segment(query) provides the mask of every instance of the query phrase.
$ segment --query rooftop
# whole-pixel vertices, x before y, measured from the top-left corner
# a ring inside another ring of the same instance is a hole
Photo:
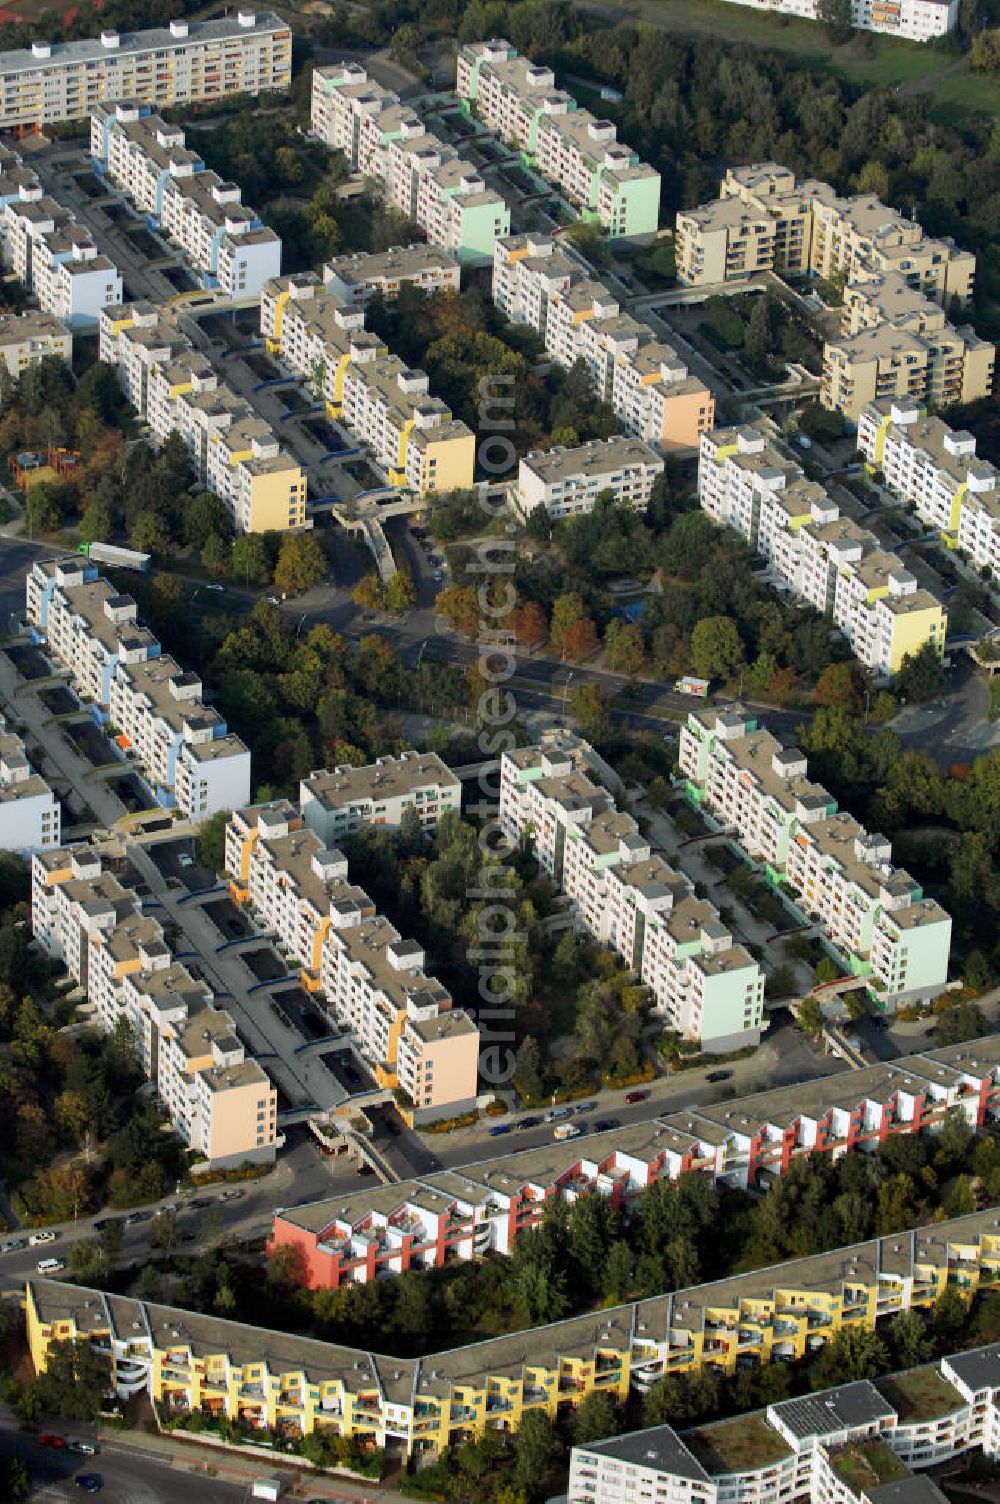
[[[683,1440],[694,1456],[710,1475],[751,1472],[777,1463],[791,1455],[791,1449],[775,1429],[768,1425],[762,1413],[757,1412],[698,1428],[684,1433]]]
[[[829,1460],[835,1474],[858,1495],[878,1485],[906,1480],[911,1476],[909,1470],[885,1442],[876,1439],[867,1442],[853,1443],[830,1451]]]
[[[37,58],[29,48],[0,53],[0,74],[8,75],[33,69],[111,59],[165,49],[185,50],[213,42],[223,42],[279,30],[287,32],[287,25],[275,12],[265,11],[254,14],[252,26],[243,26],[236,15],[229,18],[206,21],[191,21],[187,23],[187,35],[179,39],[167,26],[136,32],[121,33],[116,46],[108,47],[98,38],[51,44],[49,57]]]
[[[902,1424],[914,1424],[947,1414],[964,1403],[964,1398],[944,1379],[936,1365],[927,1365],[898,1373],[879,1382],[877,1387],[898,1415]],[[1000,1377],[1000,1362],[997,1362],[998,1377]]]

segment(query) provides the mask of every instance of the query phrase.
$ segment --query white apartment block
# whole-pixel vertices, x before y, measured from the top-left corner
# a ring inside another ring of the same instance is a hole
[[[616,811],[607,790],[589,778],[588,746],[567,733],[553,733],[541,745],[504,753],[501,762],[499,821],[504,834],[514,843],[529,835],[538,864],[571,901],[574,924],[595,939],[612,947],[650,990],[655,1006],[669,1026],[709,1051],[725,1051],[759,1041],[762,1026],[764,978],[755,960],[733,940],[712,904],[694,897],[692,885],[653,853],[630,815]]]
[[[52,44],[37,39],[28,49],[0,53],[0,129],[37,128],[51,123],[83,119],[105,99],[130,97],[149,105],[170,106],[288,88],[291,77],[291,32],[277,14],[240,9],[235,16],[205,21],[175,20],[165,27],[126,34],[106,28],[99,38]]]
[[[9,148],[0,148],[0,244],[4,264],[36,296],[42,312],[62,321],[72,329],[93,327],[102,309],[122,300],[122,278],[114,264],[99,252],[89,232],[75,220],[73,213],[45,194],[33,170],[24,167],[20,157]]]
[[[751,859],[762,865],[770,883],[787,882],[800,908],[818,922],[852,974],[865,978],[874,997],[886,1007],[938,995],[947,982],[952,920],[936,901],[925,898],[911,875],[891,864],[891,847],[884,837],[867,833],[849,814],[838,812],[832,796],[808,779],[806,760],[798,750],[785,749],[738,706],[727,712],[691,711],[680,737],[679,764],[691,800],[707,809],[722,825],[732,828]]]
[[[30,365],[51,357],[69,364],[72,356],[72,334],[68,327],[58,319],[46,313],[28,311],[23,313],[0,315],[0,358],[12,379],[16,379]]]
[[[921,1368],[906,1370],[873,1381],[856,1381],[680,1433],[665,1425],[572,1448],[567,1504],[629,1504],[638,1498],[669,1504],[784,1504],[790,1499],[806,1498],[831,1504],[944,1504],[945,1494],[922,1470],[960,1459],[975,1449],[994,1461],[1000,1456],[1000,1344],[957,1353]]]
[[[322,278],[325,288],[345,305],[364,307],[376,293],[386,301],[393,301],[405,285],[428,294],[460,291],[460,264],[454,255],[436,246],[416,243],[379,252],[346,253],[323,265]]]
[[[213,709],[202,702],[200,681],[161,653],[160,644],[138,620],[136,602],[129,596],[118,595],[88,560],[73,555],[65,559],[36,561],[27,579],[27,619],[37,640],[44,642],[47,652],[69,672],[76,692],[93,702],[96,715],[112,726],[122,751],[133,755],[159,803],[197,821],[248,801],[251,771],[249,750]]]
[[[185,146],[185,134],[131,99],[96,107],[91,118],[91,152],[98,172],[130,197],[137,208],[146,213],[150,227],[159,230],[179,246],[205,286],[235,298],[258,296],[265,282],[281,273],[281,239],[241,202],[241,188],[206,168],[200,157]]]
[[[299,796],[304,824],[319,836],[325,845],[335,845],[341,838],[363,824],[398,829],[407,811],[414,810],[424,831],[432,834],[445,812],[461,812],[461,781],[436,753],[408,750],[396,757],[385,755],[369,766],[357,767],[348,765],[313,772],[300,783]]]
[[[514,48],[501,38],[462,46],[458,54],[456,90],[466,107],[519,151],[522,161],[561,189],[583,218],[598,222],[614,238],[654,234],[658,226],[660,175],[619,139],[611,121],[597,119],[569,94],[556,88],[552,69],[518,56]]]
[[[48,784],[33,768],[26,754],[23,740],[8,728],[4,719],[0,716],[0,849],[26,855],[35,850],[58,846],[61,838],[61,805]]]
[[[272,427],[221,380],[208,358],[194,350],[150,303],[139,303],[105,309],[99,323],[99,352],[101,359],[115,366],[123,389],[135,411],[149,424],[155,443],[162,443],[173,430],[185,441],[198,482],[218,495],[228,506],[236,532],[300,529],[306,526],[307,479],[300,465],[281,445]]]
[[[806,480],[799,466],[776,449],[761,428],[748,425],[739,429],[716,429],[702,437],[698,482],[700,505],[716,523],[733,528],[768,562],[770,577],[777,589],[792,593],[829,617],[844,634],[859,660],[879,679],[894,676],[904,659],[928,643],[943,654],[948,618],[940,602],[922,588],[895,556],[883,552],[875,536],[839,515],[839,509],[821,485]]]
[[[392,93],[371,82],[361,64],[353,63],[313,69],[311,127],[320,140],[344,153],[350,169],[381,184],[387,202],[418,224],[430,243],[456,255],[460,262],[489,262],[496,238],[510,233],[510,210],[500,195],[488,189],[479,169],[463,159],[457,150],[427,131],[422,119]]]
[[[662,452],[697,447],[701,435],[714,425],[715,396],[693,376],[672,347],[657,339],[650,326],[624,313],[606,285],[592,278],[549,237],[519,235],[497,241],[494,253],[492,293],[494,303],[510,322],[527,324],[540,335],[551,358],[567,369],[579,360],[585,364],[597,399],[611,405],[625,432]]]
[[[106,836],[101,842],[39,853],[32,861],[32,930],[35,938],[86,992],[97,1026],[108,1033],[124,1018],[132,1031],[140,1062],[183,1141],[216,1168],[273,1160],[277,1145],[277,1094],[261,1066],[246,1057],[230,1014],[214,1007],[211,993],[172,955],[158,919],[142,912],[139,898],[114,875],[125,867],[126,851],[122,840]]]
[[[958,18],[958,0],[852,0],[851,23],[855,28],[894,36],[921,43],[942,36],[954,29]],[[731,0],[748,7],[811,20],[818,19],[818,0]]]
[[[915,403],[881,399],[865,408],[858,425],[858,447],[870,470],[923,521],[939,531],[946,545],[967,551],[976,568],[1000,575],[1000,497],[995,466],[976,456],[976,438],[965,430],[954,430]]]
[[[471,487],[475,464],[475,436],[463,422],[455,419],[444,402],[430,393],[427,375],[409,368],[364,327],[364,308],[357,301],[346,305],[334,292],[325,290],[315,272],[269,281],[261,296],[261,328],[269,352],[280,353],[287,364],[325,400],[329,416],[343,421],[366,447],[391,484],[421,494]]]
[[[545,451],[533,451],[520,461],[515,501],[517,512],[525,519],[541,505],[553,520],[591,512],[599,495],[608,494],[618,503],[628,503],[637,511],[644,511],[648,504],[656,477],[663,473],[664,463],[659,454],[641,440],[622,437],[614,437],[569,448],[559,446]]]
[[[451,997],[436,979],[425,975],[423,948],[401,936],[360,888],[350,882],[345,857],[305,823],[302,812],[286,800],[235,811],[226,832],[226,868],[231,877],[230,891],[237,902],[247,904],[277,936],[301,967],[301,983],[310,993],[321,994],[342,1027],[348,1028],[383,1089],[399,1087],[407,1092],[417,1117],[424,1120],[460,1111],[474,1103],[477,1096],[479,1033],[463,1009],[453,1009]]]

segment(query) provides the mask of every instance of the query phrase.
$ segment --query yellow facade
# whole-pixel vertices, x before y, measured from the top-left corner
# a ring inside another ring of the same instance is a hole
[[[661,1375],[711,1369],[733,1374],[741,1356],[755,1356],[760,1363],[804,1357],[849,1325],[869,1328],[900,1310],[931,1308],[947,1287],[970,1299],[979,1289],[1000,1288],[1000,1235],[992,1210],[633,1304],[417,1360],[375,1359],[383,1378],[394,1368],[401,1392],[395,1398],[373,1381],[371,1353],[298,1339],[204,1316],[131,1302],[112,1333],[108,1309],[98,1293],[46,1281],[29,1281],[25,1301],[29,1347],[36,1371],[44,1370],[49,1343],[83,1336],[114,1348],[116,1368],[141,1352],[150,1363],[149,1394],[158,1404],[211,1411],[273,1429],[287,1426],[303,1433],[322,1428],[365,1442],[383,1444],[387,1429],[404,1438],[407,1449],[442,1448],[494,1428],[516,1430],[526,1410],[539,1408],[552,1417],[599,1389],[625,1401],[634,1373],[646,1383]],[[256,1335],[261,1361],[234,1363],[230,1353],[252,1351]],[[57,1315],[44,1318],[46,1303]]]
[[[474,476],[476,439],[471,431],[445,440],[436,441],[429,439],[423,452],[419,490],[423,492],[430,490],[443,491],[472,488]]]
[[[895,619],[889,664],[890,672],[897,672],[907,654],[915,654],[930,640],[940,653],[944,649],[946,618],[944,609],[939,604],[922,609],[898,615]]]
[[[299,520],[291,526],[305,523],[306,481],[300,466],[292,465],[286,469],[255,474],[250,477],[250,523],[247,532],[286,531],[290,527],[289,517],[294,509]]]

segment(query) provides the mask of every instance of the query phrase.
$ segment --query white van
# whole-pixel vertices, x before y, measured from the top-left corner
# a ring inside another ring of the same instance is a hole
[[[555,1128],[553,1135],[554,1139],[558,1141],[563,1141],[574,1138],[581,1135],[581,1130],[579,1126],[567,1123],[563,1123]]]
[[[37,1270],[40,1274],[47,1275],[65,1270],[66,1264],[64,1260],[53,1258],[44,1258],[37,1262]]]

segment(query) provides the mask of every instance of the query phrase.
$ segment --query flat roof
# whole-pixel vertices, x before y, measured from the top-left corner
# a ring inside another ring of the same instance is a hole
[[[668,1424],[576,1447],[577,1451],[600,1457],[610,1457],[632,1465],[665,1472],[697,1482],[709,1482],[711,1476],[683,1439]]]
[[[242,26],[236,16],[207,21],[188,21],[185,37],[176,37],[167,26],[142,31],[119,33],[116,47],[106,47],[100,37],[96,38],[50,44],[50,56],[38,59],[29,48],[0,53],[0,75],[108,59],[166,49],[181,51],[215,42],[247,38],[278,30],[288,31],[287,24],[274,11],[255,12],[252,26]]]
[[[750,1472],[778,1462],[793,1454],[791,1448],[773,1427],[768,1425],[762,1413],[756,1412],[684,1432],[683,1439],[695,1458],[711,1476]]]
[[[560,446],[551,449],[530,451],[521,461],[521,466],[535,474],[546,484],[557,484],[562,480],[610,475],[619,470],[637,467],[654,470],[658,474],[664,470],[664,459],[650,446],[636,438],[621,435],[602,440],[593,440],[584,444],[567,448]]]
[[[316,770],[300,782],[300,797],[304,803],[314,798],[324,809],[334,811],[353,804],[362,804],[403,797],[432,788],[460,792],[461,781],[436,753],[407,751],[397,757],[384,756],[372,764],[361,766],[339,765],[327,770]]]

